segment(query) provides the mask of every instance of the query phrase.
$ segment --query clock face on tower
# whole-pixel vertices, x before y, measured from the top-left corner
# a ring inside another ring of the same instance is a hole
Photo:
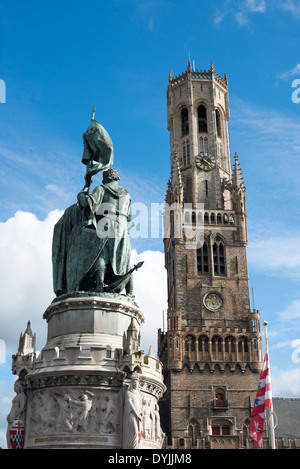
[[[211,293],[206,294],[203,299],[204,306],[209,310],[212,311],[216,311],[220,310],[223,306],[224,302],[223,298],[220,294],[215,292],[211,292]]]
[[[214,156],[213,156],[208,153],[204,152],[200,152],[195,158],[195,162],[197,167],[201,170],[205,171],[209,171],[216,167],[216,161]]]

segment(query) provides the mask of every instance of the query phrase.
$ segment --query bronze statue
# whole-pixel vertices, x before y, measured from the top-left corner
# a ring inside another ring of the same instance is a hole
[[[94,118],[94,107],[92,119],[87,132],[83,135],[84,145],[84,150],[82,162],[87,165],[84,188],[80,191],[77,197],[77,203],[68,208],[55,226],[54,230],[52,250],[53,276],[53,287],[57,296],[79,291],[100,293],[104,291],[120,293],[126,287],[126,294],[132,294],[132,272],[140,267],[142,263],[130,268],[131,248],[128,230],[128,222],[132,221],[131,200],[127,190],[118,185],[119,177],[117,170],[110,167],[113,162],[113,147],[111,139],[105,130]],[[90,193],[91,177],[99,172],[103,172],[103,183]]]

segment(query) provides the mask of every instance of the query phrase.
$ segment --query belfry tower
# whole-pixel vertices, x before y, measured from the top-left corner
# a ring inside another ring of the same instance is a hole
[[[176,77],[170,72],[167,93],[167,114],[171,153],[171,177],[167,188],[166,203],[170,206],[176,202],[184,214],[180,220],[180,227],[176,226],[176,217],[171,218],[170,231],[164,240],[168,287],[167,331],[159,334],[159,357],[162,362],[167,389],[164,402],[168,418],[168,445],[173,447],[194,448],[232,448],[251,447],[247,429],[256,392],[262,364],[262,350],[259,311],[251,311],[248,278],[246,246],[247,240],[245,189],[238,157],[235,153],[232,169],[228,129],[229,113],[228,85],[227,76],[221,77],[215,72],[213,62],[209,71],[193,70],[189,60],[187,71]],[[204,225],[203,242],[188,246],[184,228],[190,225],[191,229],[199,222],[199,216]],[[190,212],[184,212],[185,205],[193,208]]]

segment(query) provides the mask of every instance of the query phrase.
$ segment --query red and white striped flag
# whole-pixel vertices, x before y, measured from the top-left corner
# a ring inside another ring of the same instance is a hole
[[[262,443],[262,439],[264,428],[265,411],[268,406],[272,412],[273,406],[272,394],[271,387],[271,380],[269,362],[268,354],[266,351],[263,367],[261,373],[253,409],[252,412],[251,419],[249,427],[249,435],[254,438],[254,448],[258,449],[261,448]]]
[[[261,372],[260,379],[252,413],[251,418],[249,429],[249,435],[254,438],[254,446],[256,449],[260,449],[262,445],[262,439],[264,427],[264,421],[265,409],[269,407],[272,412],[273,407],[271,387],[270,369],[269,364],[268,353],[266,352],[265,354],[263,367]]]

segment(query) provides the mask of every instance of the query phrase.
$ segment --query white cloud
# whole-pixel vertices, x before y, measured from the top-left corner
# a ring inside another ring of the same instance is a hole
[[[226,0],[221,7],[219,6],[214,15],[214,22],[217,26],[222,22],[227,15],[233,16],[237,23],[241,26],[249,26],[250,22],[250,16],[259,13],[264,13],[266,10],[266,0],[244,0],[240,1],[232,0]]]
[[[246,0],[245,5],[245,6],[249,11],[253,13],[257,13],[257,12],[261,13],[265,12],[266,8],[266,4],[265,0]]]
[[[19,211],[11,218],[5,222],[0,224],[0,254],[1,270],[0,285],[1,307],[0,323],[1,339],[5,341],[8,355],[16,352],[18,337],[25,329],[28,320],[31,320],[33,327],[40,338],[45,336],[46,323],[42,319],[43,312],[53,298],[52,281],[51,251],[53,226],[63,212],[56,210],[49,213],[45,220],[41,221],[32,213]]]
[[[300,392],[300,368],[291,369],[287,370],[278,369],[277,367],[272,367],[271,370],[272,392],[273,396],[277,396],[292,397],[299,398]]]
[[[248,260],[252,267],[256,270],[278,275],[276,276],[288,276],[300,279],[300,241],[299,236],[291,236],[287,239],[279,235],[277,236],[269,236],[256,239],[250,240],[248,250]]]
[[[276,313],[276,314],[278,318],[284,326],[285,329],[291,329],[295,330],[297,323],[299,326],[300,320],[300,299],[296,299],[289,303],[283,311],[280,311]]]
[[[136,264],[137,262],[144,261],[143,267],[134,274],[134,289],[137,302],[145,318],[145,324],[141,327],[142,347],[147,354],[150,345],[153,345],[154,352],[157,348],[157,331],[159,328],[163,329],[163,310],[166,316],[167,302],[167,279],[166,270],[164,267],[164,253],[157,251],[145,251],[139,254],[134,250],[132,253],[132,264]]]
[[[284,0],[286,1],[281,2],[283,1],[278,2],[280,8],[289,12],[294,16],[296,17],[300,17],[300,5],[299,0],[296,4],[295,0]]]
[[[277,75],[277,78],[282,80],[286,80],[291,78],[297,75],[299,75],[300,77],[300,63],[298,63],[290,70]]]

